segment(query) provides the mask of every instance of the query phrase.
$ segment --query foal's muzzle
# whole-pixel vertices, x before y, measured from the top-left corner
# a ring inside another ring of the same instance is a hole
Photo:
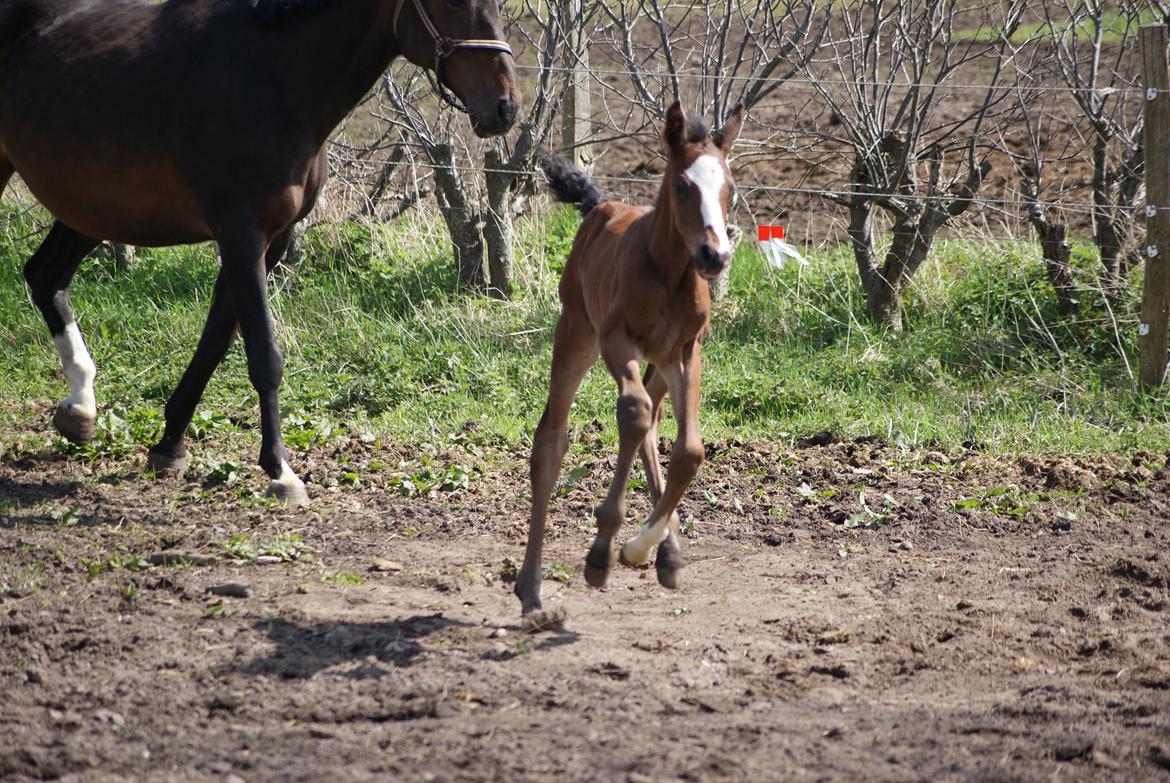
[[[718,252],[711,245],[704,243],[695,255],[693,261],[697,272],[702,279],[712,280],[718,277],[729,265],[731,258],[731,252]]]

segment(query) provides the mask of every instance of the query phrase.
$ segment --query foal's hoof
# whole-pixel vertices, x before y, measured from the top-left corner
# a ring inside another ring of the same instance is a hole
[[[643,550],[639,549],[638,540],[636,537],[627,542],[622,547],[619,553],[619,560],[622,565],[629,567],[637,567],[645,564],[649,557],[649,549]]]
[[[603,588],[606,584],[611,567],[611,557],[609,547],[595,544],[590,550],[585,560],[584,575],[588,584],[595,588]]]
[[[187,470],[187,461],[185,455],[173,456],[151,448],[147,455],[147,467],[154,472],[157,477],[170,477],[181,478]]]
[[[95,416],[81,411],[76,405],[59,405],[56,409],[52,422],[56,430],[71,443],[82,445],[90,442],[94,438],[95,424]]]
[[[558,631],[563,630],[564,623],[567,618],[567,613],[562,606],[551,610],[536,609],[524,614],[521,620],[522,631],[526,633],[537,633],[545,631]]]
[[[294,507],[304,507],[309,505],[309,498],[303,482],[298,478],[286,464],[280,477],[271,481],[267,490],[266,495]]]
[[[663,587],[674,590],[679,587],[679,578],[683,565],[681,554],[675,550],[670,550],[660,547],[656,559],[656,570],[658,581]]]

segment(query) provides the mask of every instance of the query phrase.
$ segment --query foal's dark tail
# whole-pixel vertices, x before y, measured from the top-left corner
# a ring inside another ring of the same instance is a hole
[[[593,182],[585,172],[575,167],[560,154],[542,148],[537,154],[537,162],[547,178],[549,187],[557,201],[577,206],[582,215],[586,215],[599,204],[609,199]]]

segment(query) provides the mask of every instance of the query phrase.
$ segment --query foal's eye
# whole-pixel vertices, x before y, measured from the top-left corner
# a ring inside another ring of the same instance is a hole
[[[460,9],[466,7],[468,3],[468,0],[447,0],[448,4],[453,8]]]
[[[690,184],[682,177],[676,177],[674,184],[675,192],[680,197],[685,197],[690,191]]]

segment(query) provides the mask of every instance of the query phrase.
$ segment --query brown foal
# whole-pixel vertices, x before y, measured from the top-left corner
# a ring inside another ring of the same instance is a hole
[[[548,403],[535,433],[531,459],[532,509],[525,559],[514,588],[529,626],[540,627],[557,618],[541,612],[541,553],[549,503],[567,446],[567,416],[579,384],[600,353],[619,390],[616,412],[620,443],[616,470],[607,495],[595,512],[599,530],[586,558],[585,575],[590,586],[604,587],[612,564],[611,543],[625,519],[625,491],[635,453],[640,453],[655,508],[639,533],[621,548],[621,561],[629,566],[644,563],[657,545],[656,569],[660,584],[675,589],[682,562],[676,507],[705,457],[698,426],[700,343],[709,323],[710,300],[707,281],[720,275],[732,258],[725,215],[733,185],[726,158],[743,125],[743,109],[737,106],[723,130],[710,134],[702,120],[688,120],[677,101],[667,112],[662,136],[669,163],[654,208],[607,200],[586,175],[557,158],[546,157],[541,164],[557,199],[578,205],[584,216],[558,287],[563,309],[555,333]],[[657,434],[664,396],[669,392],[678,428],[664,487],[657,452]],[[649,363],[644,380],[639,372],[642,361]]]

